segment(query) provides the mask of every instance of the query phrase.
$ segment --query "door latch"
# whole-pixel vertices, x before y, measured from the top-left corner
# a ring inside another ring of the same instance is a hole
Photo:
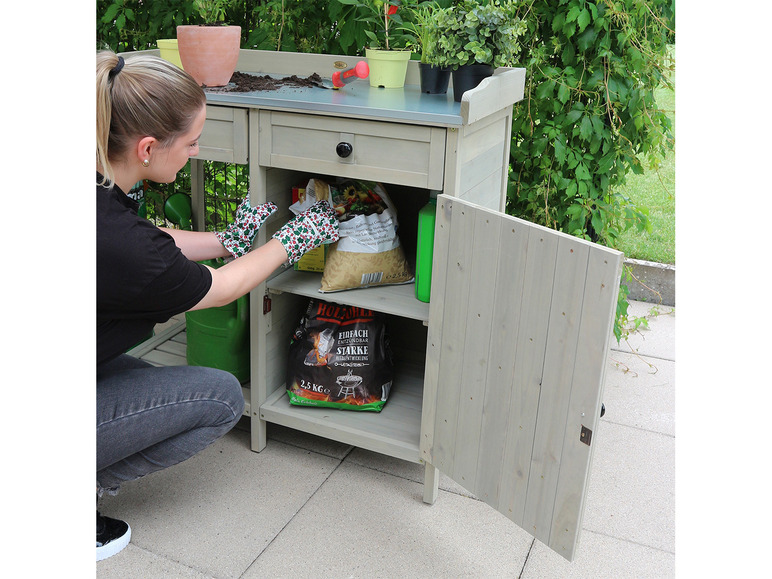
[[[592,435],[592,431],[583,425],[582,426],[580,436],[580,441],[590,446],[591,442]]]

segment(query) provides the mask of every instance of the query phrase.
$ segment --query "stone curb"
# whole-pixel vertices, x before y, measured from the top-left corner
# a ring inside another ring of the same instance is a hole
[[[624,263],[626,267],[623,273],[623,282],[629,289],[628,299],[653,303],[658,303],[669,306],[675,306],[675,266],[672,265],[633,259],[625,259]],[[628,266],[634,278],[629,281],[625,281]]]

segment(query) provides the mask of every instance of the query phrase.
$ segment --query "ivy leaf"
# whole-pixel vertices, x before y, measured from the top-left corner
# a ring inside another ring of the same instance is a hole
[[[565,162],[566,154],[566,149],[565,145],[560,138],[559,138],[554,141],[555,158],[561,163]]]
[[[595,212],[592,214],[591,221],[592,225],[596,233],[600,234],[604,228],[604,223],[602,218],[599,212]]]
[[[587,9],[583,9],[577,18],[577,23],[579,27],[579,32],[583,32],[584,30],[591,21],[591,17],[589,12]]]
[[[536,91],[536,95],[538,99],[546,99],[551,98],[553,90],[556,82],[552,80],[548,80],[548,81],[541,83],[538,87]]]
[[[564,84],[560,84],[557,95],[559,101],[565,104],[568,100],[570,96],[570,90],[568,86]]]
[[[604,132],[605,126],[603,122],[599,116],[592,116],[591,119],[595,132],[598,136],[602,137]]]
[[[567,124],[572,124],[576,122],[582,115],[584,111],[573,109],[568,112],[565,119]]]
[[[569,41],[565,43],[564,49],[561,56],[562,61],[564,65],[568,65],[574,62],[575,58],[575,52],[573,43]]]
[[[566,22],[571,22],[576,21],[580,13],[581,9],[578,5],[575,5],[571,7],[571,8],[568,12],[566,18]]]
[[[587,51],[594,43],[597,37],[597,33],[594,28],[590,27],[585,30],[577,39],[577,45],[580,51],[583,52]]]
[[[585,115],[582,119],[579,132],[580,136],[584,141],[589,140],[592,135],[593,131],[593,127],[592,122],[589,117]]]
[[[118,12],[120,8],[120,4],[111,4],[108,8],[103,16],[101,20],[104,23],[109,23],[114,19]]]

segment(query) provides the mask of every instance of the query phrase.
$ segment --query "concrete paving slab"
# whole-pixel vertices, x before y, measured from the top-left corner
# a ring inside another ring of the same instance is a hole
[[[273,441],[277,441],[341,460],[352,451],[352,446],[328,439],[279,425],[268,423],[267,428],[268,445]]]
[[[132,545],[203,573],[219,577],[239,576],[292,518],[298,510],[327,478],[338,464],[338,460],[274,441],[260,454],[249,450],[247,433],[234,430],[199,454],[182,463],[125,485],[116,497],[103,497],[101,509],[104,514],[126,520],[132,527]],[[112,575],[98,564],[99,578],[126,577],[124,573]],[[124,556],[123,551],[112,558],[117,565]]]
[[[167,579],[213,579],[212,575],[205,574],[163,556],[158,555],[130,543],[125,549],[115,556],[97,563],[97,572],[99,578],[108,578],[112,577],[121,578]]]
[[[675,361],[642,356],[613,350],[609,355],[603,399],[606,409],[604,419],[610,422],[675,436]]]
[[[631,333],[627,340],[623,340],[618,344],[612,336],[611,345],[612,350],[617,350],[637,353],[642,355],[671,360],[675,360],[675,342],[676,312],[675,308],[664,306],[658,306],[638,301],[631,301],[628,310],[628,316],[631,320],[638,317],[648,317],[648,328],[641,328]]]
[[[415,579],[426,577],[518,577],[533,541],[531,537],[484,503],[443,490],[432,507],[420,502],[421,488],[417,483],[345,461],[242,577],[249,579],[272,577],[314,578],[325,577],[408,577]]]
[[[593,532],[675,554],[675,440],[673,436],[617,424],[601,419],[598,429],[597,438],[593,436],[593,444],[599,445],[595,448],[582,528]]]
[[[576,558],[571,563],[559,556],[537,540],[531,551],[520,579],[577,579],[600,578],[627,579],[664,579],[675,577],[675,554],[631,542],[584,530],[582,534]]]
[[[421,464],[413,463],[362,449],[355,448],[350,455],[346,458],[346,462],[350,462],[415,482],[424,485],[425,467]],[[439,488],[460,495],[475,498],[471,493],[444,474],[440,473]],[[418,497],[422,499],[422,494]]]

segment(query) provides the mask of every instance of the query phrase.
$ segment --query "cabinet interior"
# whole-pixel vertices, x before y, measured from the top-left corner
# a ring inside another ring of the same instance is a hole
[[[301,424],[303,430],[342,442],[419,463],[419,444],[428,317],[428,306],[414,297],[414,284],[355,289],[342,292],[320,293],[321,273],[297,272],[289,268],[277,272],[267,283],[267,295],[270,300],[270,318],[265,335],[266,357],[264,371],[259,371],[265,378],[265,401],[260,408],[261,419],[296,428]],[[311,298],[346,305],[355,305],[383,312],[395,364],[395,377],[388,401],[380,413],[292,406],[286,395],[287,357],[290,337],[297,326]],[[383,185],[397,212],[399,238],[411,267],[415,267],[418,211],[430,198],[429,190],[390,184]],[[318,178],[333,184],[337,177],[278,169],[267,169],[266,174],[266,201],[273,201],[279,208],[279,215],[266,225],[266,240],[293,215],[289,210],[292,187],[305,185],[310,178]]]

